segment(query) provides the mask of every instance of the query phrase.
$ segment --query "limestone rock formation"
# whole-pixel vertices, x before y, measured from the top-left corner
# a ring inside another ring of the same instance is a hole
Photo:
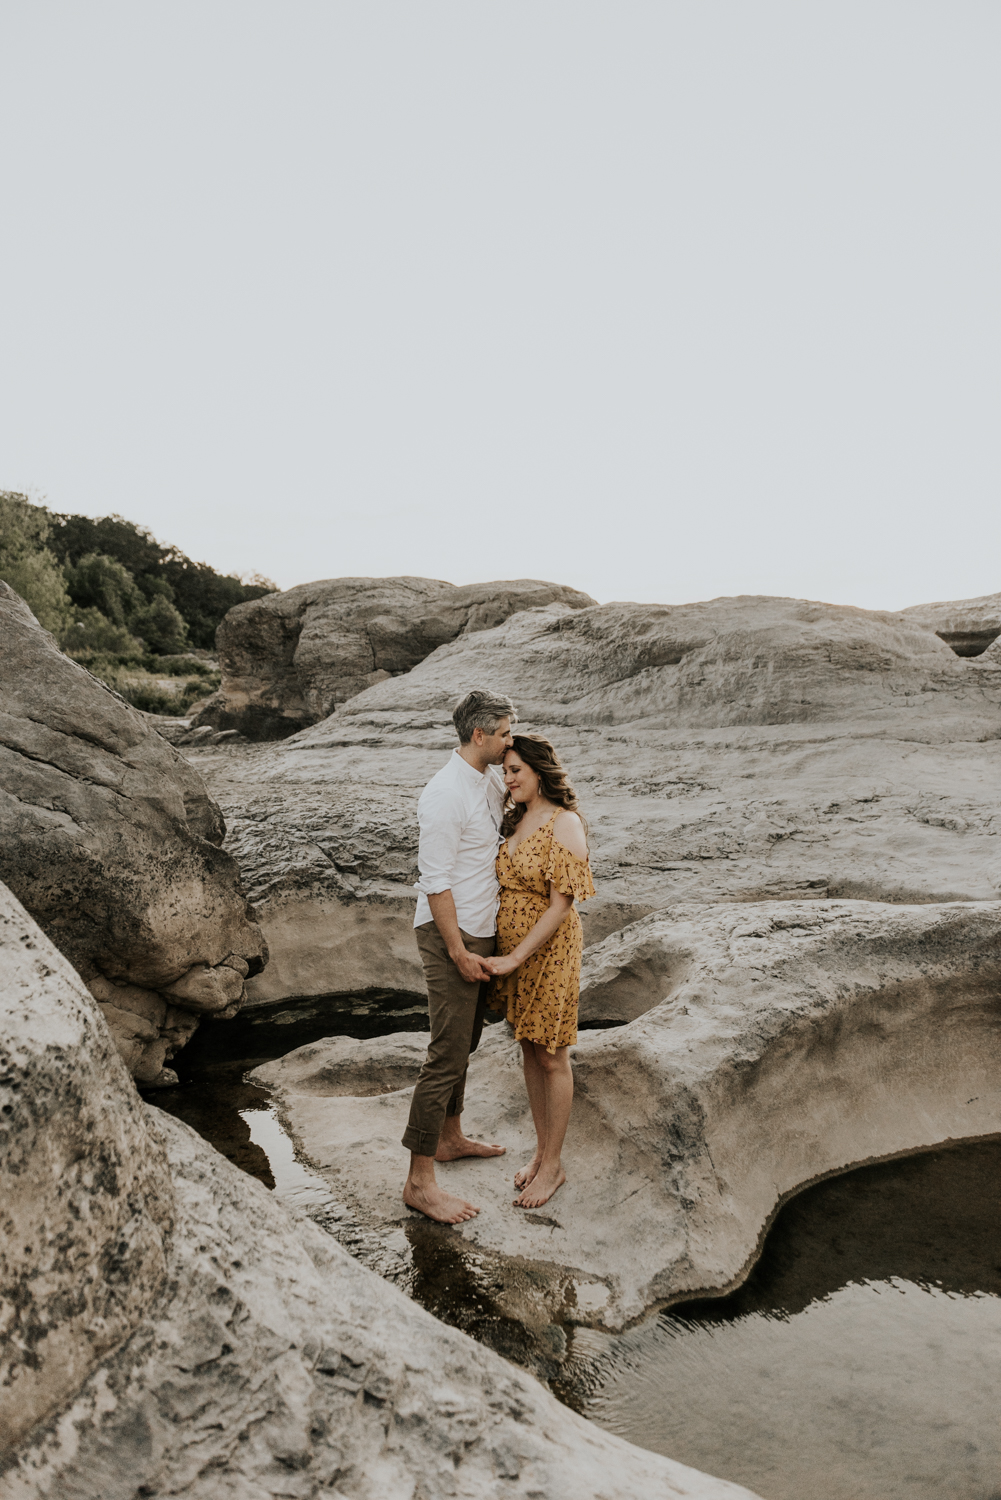
[[[478,682],[511,692],[528,726],[552,736],[576,784],[588,820],[598,896],[581,908],[587,942],[673,902],[851,897],[887,901],[994,900],[1001,891],[1001,658],[960,659],[931,632],[900,617],[789,600],[720,600],[676,610],[632,605],[533,610],[442,648],[409,673],[356,696],[323,722],[277,745],[189,752],[227,814],[229,837],[273,952],[268,971],[248,984],[249,1005],[376,988],[422,993],[423,978],[412,936],[417,797],[456,744],[448,713],[458,693]]]
[[[220,847],[225,830],[221,815],[194,769],[147,724],[145,717],[61,652],[12,589],[0,583],[2,711],[0,715],[0,875],[93,990],[133,1072],[143,1083],[156,1081],[166,1060],[206,1012],[229,1013],[241,1002],[246,975],[261,971],[267,955],[261,932],[248,907],[234,859]]]
[[[352,1259],[309,1221],[294,1222],[273,1195],[233,1167],[182,1124],[139,1102],[88,991],[24,911],[0,890],[0,1008],[3,1012],[6,1188],[0,1268],[4,1341],[0,1374],[5,1444],[0,1461],[1,1500],[129,1500],[136,1495],[183,1494],[193,1500],[342,1497],[346,1500],[408,1500],[416,1494],[599,1500],[677,1500],[753,1500],[748,1491],[639,1449],[593,1426],[561,1405],[529,1376],[429,1315]]]
[[[895,706],[920,706],[933,696],[964,690],[963,664],[925,628],[903,616],[793,599],[744,596],[681,606],[614,604],[572,611],[558,605],[512,617],[504,626],[442,648],[409,675],[379,684],[353,700],[338,720],[367,713],[444,710],[471,687],[488,682],[513,696],[522,718],[554,724],[594,725],[657,720],[667,727],[684,725],[703,729],[744,724],[824,723],[850,715],[857,718]],[[320,743],[323,729],[308,736],[306,743]]]
[[[483,1251],[536,1266],[535,1280],[572,1274],[593,1322],[615,1329],[656,1303],[734,1286],[748,1270],[781,1201],[809,1182],[856,1164],[996,1131],[1001,1100],[1001,902],[900,906],[854,901],[687,904],[648,916],[592,947],[584,957],[582,1016],[621,1019],[620,1026],[581,1033],[572,1055],[577,1092],[565,1152],[569,1181],[538,1214],[512,1209],[512,1173],[533,1154],[534,1134],[521,1074],[520,1049],[505,1026],[490,1027],[470,1064],[464,1121],[472,1134],[507,1145],[506,1157],[449,1164],[439,1169],[441,1183],[483,1208],[461,1231],[472,1255]],[[412,1089],[379,1094],[379,1043],[332,1039],[259,1069],[255,1076],[277,1091],[293,1140],[362,1223],[391,1235],[400,1223],[401,1148]],[[399,1080],[403,1038],[384,1038],[387,1082]]]
[[[194,717],[195,728],[238,731],[253,740],[276,740],[327,716],[336,706],[379,681],[411,670],[436,648],[463,635],[491,629],[515,613],[556,602],[575,610],[595,603],[588,595],[564,586],[532,580],[514,580],[458,587],[441,581],[412,577],[335,579],[306,584],[235,607],[226,616],[216,633],[222,671],[221,690],[205,703]]]
[[[982,655],[1001,634],[1001,593],[972,599],[912,606],[901,612],[906,618],[933,631],[950,646],[957,655],[964,657],[976,657]]]

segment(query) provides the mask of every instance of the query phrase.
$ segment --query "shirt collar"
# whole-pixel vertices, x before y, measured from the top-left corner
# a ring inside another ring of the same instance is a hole
[[[486,775],[479,772],[466,761],[460,754],[458,749],[453,751],[453,760],[457,765],[459,774],[466,776],[478,785],[486,781]]]

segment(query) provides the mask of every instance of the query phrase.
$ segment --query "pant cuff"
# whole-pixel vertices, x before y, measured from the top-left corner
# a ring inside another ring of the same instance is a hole
[[[436,1154],[439,1142],[439,1135],[428,1131],[418,1129],[408,1125],[402,1138],[402,1144],[408,1151],[420,1155],[432,1157]]]

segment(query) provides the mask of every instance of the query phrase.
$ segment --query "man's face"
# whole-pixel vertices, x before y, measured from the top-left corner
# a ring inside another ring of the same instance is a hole
[[[473,738],[488,764],[502,764],[506,751],[512,747],[513,739],[511,724],[507,717],[500,721],[494,734],[489,735],[480,729],[473,730]]]

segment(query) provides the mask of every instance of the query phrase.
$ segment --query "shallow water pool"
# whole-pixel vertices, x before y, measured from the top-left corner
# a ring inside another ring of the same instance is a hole
[[[593,1420],[631,1441],[749,1487],[768,1500],[999,1500],[1001,1485],[1001,1143],[991,1139],[862,1169],[813,1186],[784,1207],[769,1234],[761,1258],[744,1287],[725,1299],[678,1305],[609,1343],[591,1338],[592,1369],[578,1387],[573,1404]],[[578,1342],[578,1356],[586,1355],[586,1334]]]

